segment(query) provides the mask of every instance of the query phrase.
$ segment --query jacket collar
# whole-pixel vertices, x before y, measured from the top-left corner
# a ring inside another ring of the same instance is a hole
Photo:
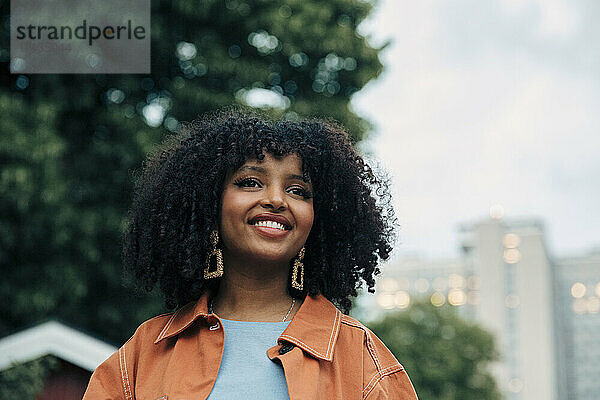
[[[154,342],[156,344],[164,339],[172,337],[180,333],[191,325],[199,317],[208,318],[208,294],[204,293],[197,302],[191,302],[174,312],[168,320]]]
[[[316,296],[307,296],[300,308],[286,329],[279,337],[278,342],[286,341],[294,344],[313,356],[322,360],[333,361],[333,352],[340,328],[342,314],[331,302],[321,295]],[[208,318],[208,294],[204,293],[197,302],[189,303],[172,314],[156,339],[155,344],[164,339],[175,336],[185,330],[199,317]]]
[[[296,345],[301,348],[306,352],[317,358],[329,361],[333,360],[333,351],[338,335],[341,322],[342,313],[328,300],[323,295],[318,295],[313,297],[307,295],[302,305],[288,326],[279,338],[279,341],[285,340]]]

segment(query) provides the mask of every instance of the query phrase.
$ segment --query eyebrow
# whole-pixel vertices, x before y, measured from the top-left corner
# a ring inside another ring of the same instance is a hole
[[[257,171],[255,172],[265,173],[267,172],[265,168],[256,166],[252,166],[244,165],[238,171],[248,170]]]
[[[255,166],[243,165],[238,171],[250,170],[253,171],[265,174],[267,173],[267,171],[264,167]],[[294,179],[302,181],[309,184],[309,180],[305,179],[302,175],[292,174],[288,174],[286,177],[289,179]]]

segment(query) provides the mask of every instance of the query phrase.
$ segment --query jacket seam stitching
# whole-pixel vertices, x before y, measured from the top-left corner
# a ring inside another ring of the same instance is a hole
[[[363,400],[366,399],[375,387],[384,377],[403,370],[402,364],[396,364],[383,369],[376,373],[371,379],[366,387],[362,390],[363,396]]]
[[[373,345],[371,336],[369,331],[365,329],[365,333],[367,337],[367,346],[371,355],[373,358],[376,365],[377,370],[380,372],[382,371],[381,363],[380,363],[376,350]]]
[[[293,342],[297,342],[305,347],[316,355],[322,358],[326,359],[329,358],[318,351],[317,351],[310,346],[305,343],[301,340],[297,338],[287,335],[282,335],[279,337],[287,339]]]
[[[122,358],[122,353],[121,348],[119,348],[118,353],[119,360],[119,364],[122,381],[121,381],[123,389],[123,393],[126,399],[127,399],[127,394],[125,380],[123,371]]]
[[[328,344],[327,353],[327,358],[331,358],[331,353],[333,349],[334,338],[339,330],[340,321],[341,319],[340,315],[341,313],[340,311],[336,309],[336,314],[333,327]]]
[[[380,361],[372,340],[371,335],[368,329],[358,322],[355,322],[349,319],[344,318],[344,322],[351,326],[356,327],[362,330],[366,336],[367,347],[369,351],[369,353],[373,359],[377,368],[378,372],[382,370]]]
[[[157,341],[162,340],[164,336],[164,335],[169,328],[170,327],[179,311],[178,309],[175,313],[173,313],[171,317],[160,333],[156,340]]]
[[[123,388],[124,392],[125,400],[128,400],[132,398],[130,385],[129,384],[129,380],[126,365],[125,345],[119,349],[119,363],[122,380]]]
[[[358,322],[353,321],[346,316],[347,315],[342,315],[342,320],[341,322],[353,327],[359,328],[364,330],[362,325]]]
[[[133,393],[132,393],[129,381],[128,373],[127,368],[126,357],[125,346],[123,346],[123,359],[125,371],[125,375],[128,389],[130,397],[133,399]]]
[[[382,378],[384,373],[395,368],[399,366],[400,365],[394,365],[377,372],[371,379],[368,384],[363,390],[363,394],[371,385],[375,386],[378,381]]]

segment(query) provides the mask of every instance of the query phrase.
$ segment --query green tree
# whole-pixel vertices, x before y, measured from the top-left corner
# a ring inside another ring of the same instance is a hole
[[[16,364],[11,367],[0,372],[0,400],[7,400],[20,399],[24,400],[29,399],[33,400],[43,389],[45,380],[49,374],[59,366],[59,362],[54,356],[45,356],[22,364]]]
[[[468,399],[500,399],[501,397],[494,380],[487,369],[488,364],[498,359],[492,335],[478,326],[463,319],[457,314],[455,309],[449,306],[439,308],[433,306],[428,302],[419,302],[412,305],[408,310],[392,314],[377,322],[370,324],[370,328],[382,339],[406,369],[421,400]]]
[[[349,109],[350,96],[382,71],[377,52],[355,29],[373,7],[371,3],[358,0],[287,0],[278,2],[263,0],[152,0],[151,75],[9,75],[9,0],[0,0],[0,110],[0,268],[4,275],[0,287],[0,336],[50,317],[58,317],[119,344],[129,337],[141,321],[162,311],[159,296],[132,295],[131,289],[123,285],[120,257],[120,239],[132,189],[130,171],[139,168],[145,154],[182,121],[192,120],[200,113],[233,104],[242,104],[249,90],[261,88],[278,93],[284,102],[270,112],[286,118],[329,116],[347,125],[356,141],[363,139],[369,125]],[[150,106],[159,111],[158,118],[144,118]]]

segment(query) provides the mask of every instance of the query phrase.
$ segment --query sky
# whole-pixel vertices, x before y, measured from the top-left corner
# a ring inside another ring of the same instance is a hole
[[[587,253],[600,245],[600,56],[599,36],[600,3],[595,1],[564,0],[418,0],[381,0],[369,18],[359,28],[375,46],[389,39],[392,43],[381,53],[385,72],[353,97],[352,106],[355,112],[371,121],[376,128],[363,148],[376,156],[393,177],[394,202],[400,227],[396,257],[418,254],[426,259],[453,258],[459,254],[458,227],[488,217],[492,206],[501,205],[505,218],[537,218],[544,222],[549,254],[560,257]]]

